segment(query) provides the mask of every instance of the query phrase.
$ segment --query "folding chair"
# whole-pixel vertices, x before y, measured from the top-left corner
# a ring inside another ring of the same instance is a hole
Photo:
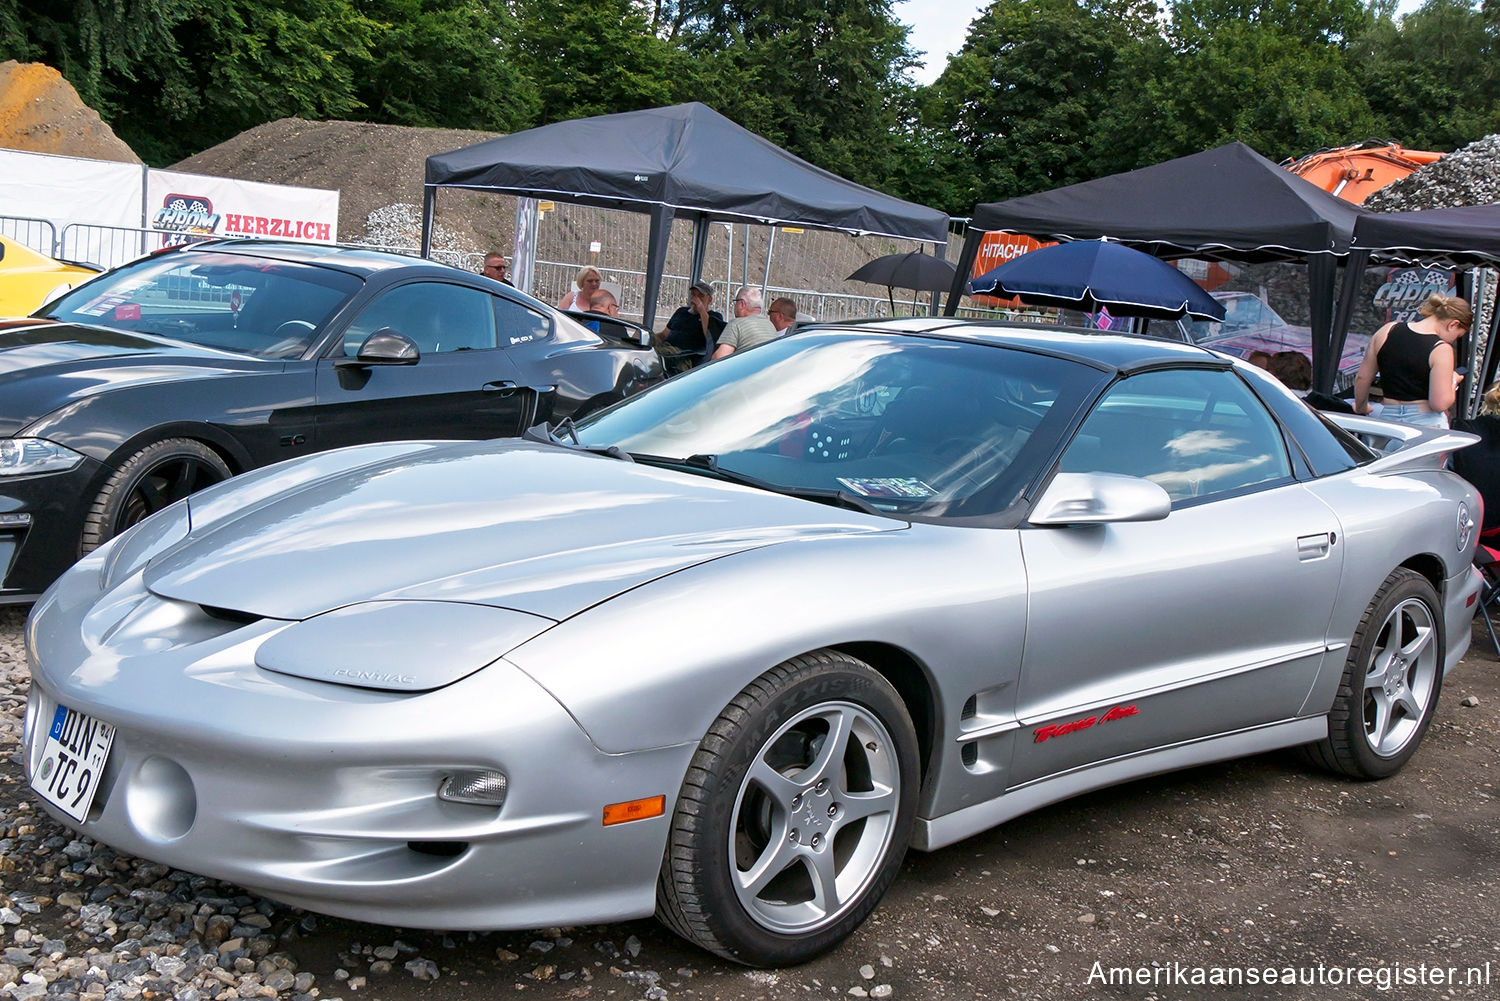
[[[1473,561],[1474,565],[1480,572],[1483,582],[1476,614],[1483,618],[1498,660],[1500,658],[1500,640],[1490,614],[1492,607],[1500,611],[1500,547],[1500,537],[1500,531],[1493,531],[1482,536]]]

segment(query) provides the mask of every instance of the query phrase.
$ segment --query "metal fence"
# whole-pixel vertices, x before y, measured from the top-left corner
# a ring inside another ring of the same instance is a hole
[[[56,258],[56,229],[52,222],[44,219],[21,217],[0,217],[0,234],[37,252]]]
[[[766,301],[783,296],[794,299],[802,313],[828,321],[893,315],[927,314],[930,294],[895,288],[888,297],[878,285],[852,289],[846,275],[881,254],[933,248],[915,241],[778,227],[714,224],[710,230],[702,277],[715,287],[715,299],[724,313],[735,289],[744,284],[763,288]],[[644,264],[648,222],[641,214],[564,205],[546,215],[530,292],[542,301],[555,302],[572,288],[577,271],[586,264],[598,267],[607,282],[619,289],[621,314],[639,320],[645,313],[645,270],[610,262]],[[50,256],[112,268],[171,244],[205,237],[141,228],[73,223],[58,233],[53,223],[42,219],[0,216],[0,232]],[[657,306],[658,327],[686,298],[691,245],[689,225],[674,226]],[[481,269],[484,253],[466,250],[433,250],[432,259],[476,273]],[[419,256],[416,246],[341,241],[338,246]],[[1015,311],[965,306],[958,313],[968,317],[1009,317]],[[947,244],[947,259],[956,261],[962,245],[963,223],[958,220]]]

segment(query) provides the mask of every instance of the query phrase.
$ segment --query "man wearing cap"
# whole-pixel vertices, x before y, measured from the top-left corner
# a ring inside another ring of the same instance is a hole
[[[707,281],[698,280],[689,287],[687,305],[678,308],[669,319],[659,344],[663,354],[683,353],[701,355],[715,343],[727,324],[720,313],[712,309],[713,293],[712,287]]]

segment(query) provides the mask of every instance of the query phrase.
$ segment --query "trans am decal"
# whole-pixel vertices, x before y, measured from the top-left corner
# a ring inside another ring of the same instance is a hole
[[[1055,737],[1059,737],[1137,715],[1139,711],[1135,704],[1114,706],[1103,714],[1093,715],[1080,719],[1058,724],[1050,724],[1040,727],[1033,731],[1035,742],[1039,743]]]

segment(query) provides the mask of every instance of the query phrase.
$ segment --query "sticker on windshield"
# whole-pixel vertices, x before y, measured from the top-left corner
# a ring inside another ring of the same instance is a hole
[[[100,296],[76,310],[76,314],[88,316],[102,316],[115,310],[129,301],[127,296],[119,293],[108,293]]]
[[[146,285],[148,280],[140,277],[134,277],[114,282],[108,291],[103,292],[74,311],[79,315],[94,316],[103,316],[111,312],[120,305],[131,301],[131,296]]]
[[[918,478],[904,477],[852,478],[839,477],[838,481],[852,491],[864,497],[880,499],[925,499],[934,496],[936,492],[931,486]]]

